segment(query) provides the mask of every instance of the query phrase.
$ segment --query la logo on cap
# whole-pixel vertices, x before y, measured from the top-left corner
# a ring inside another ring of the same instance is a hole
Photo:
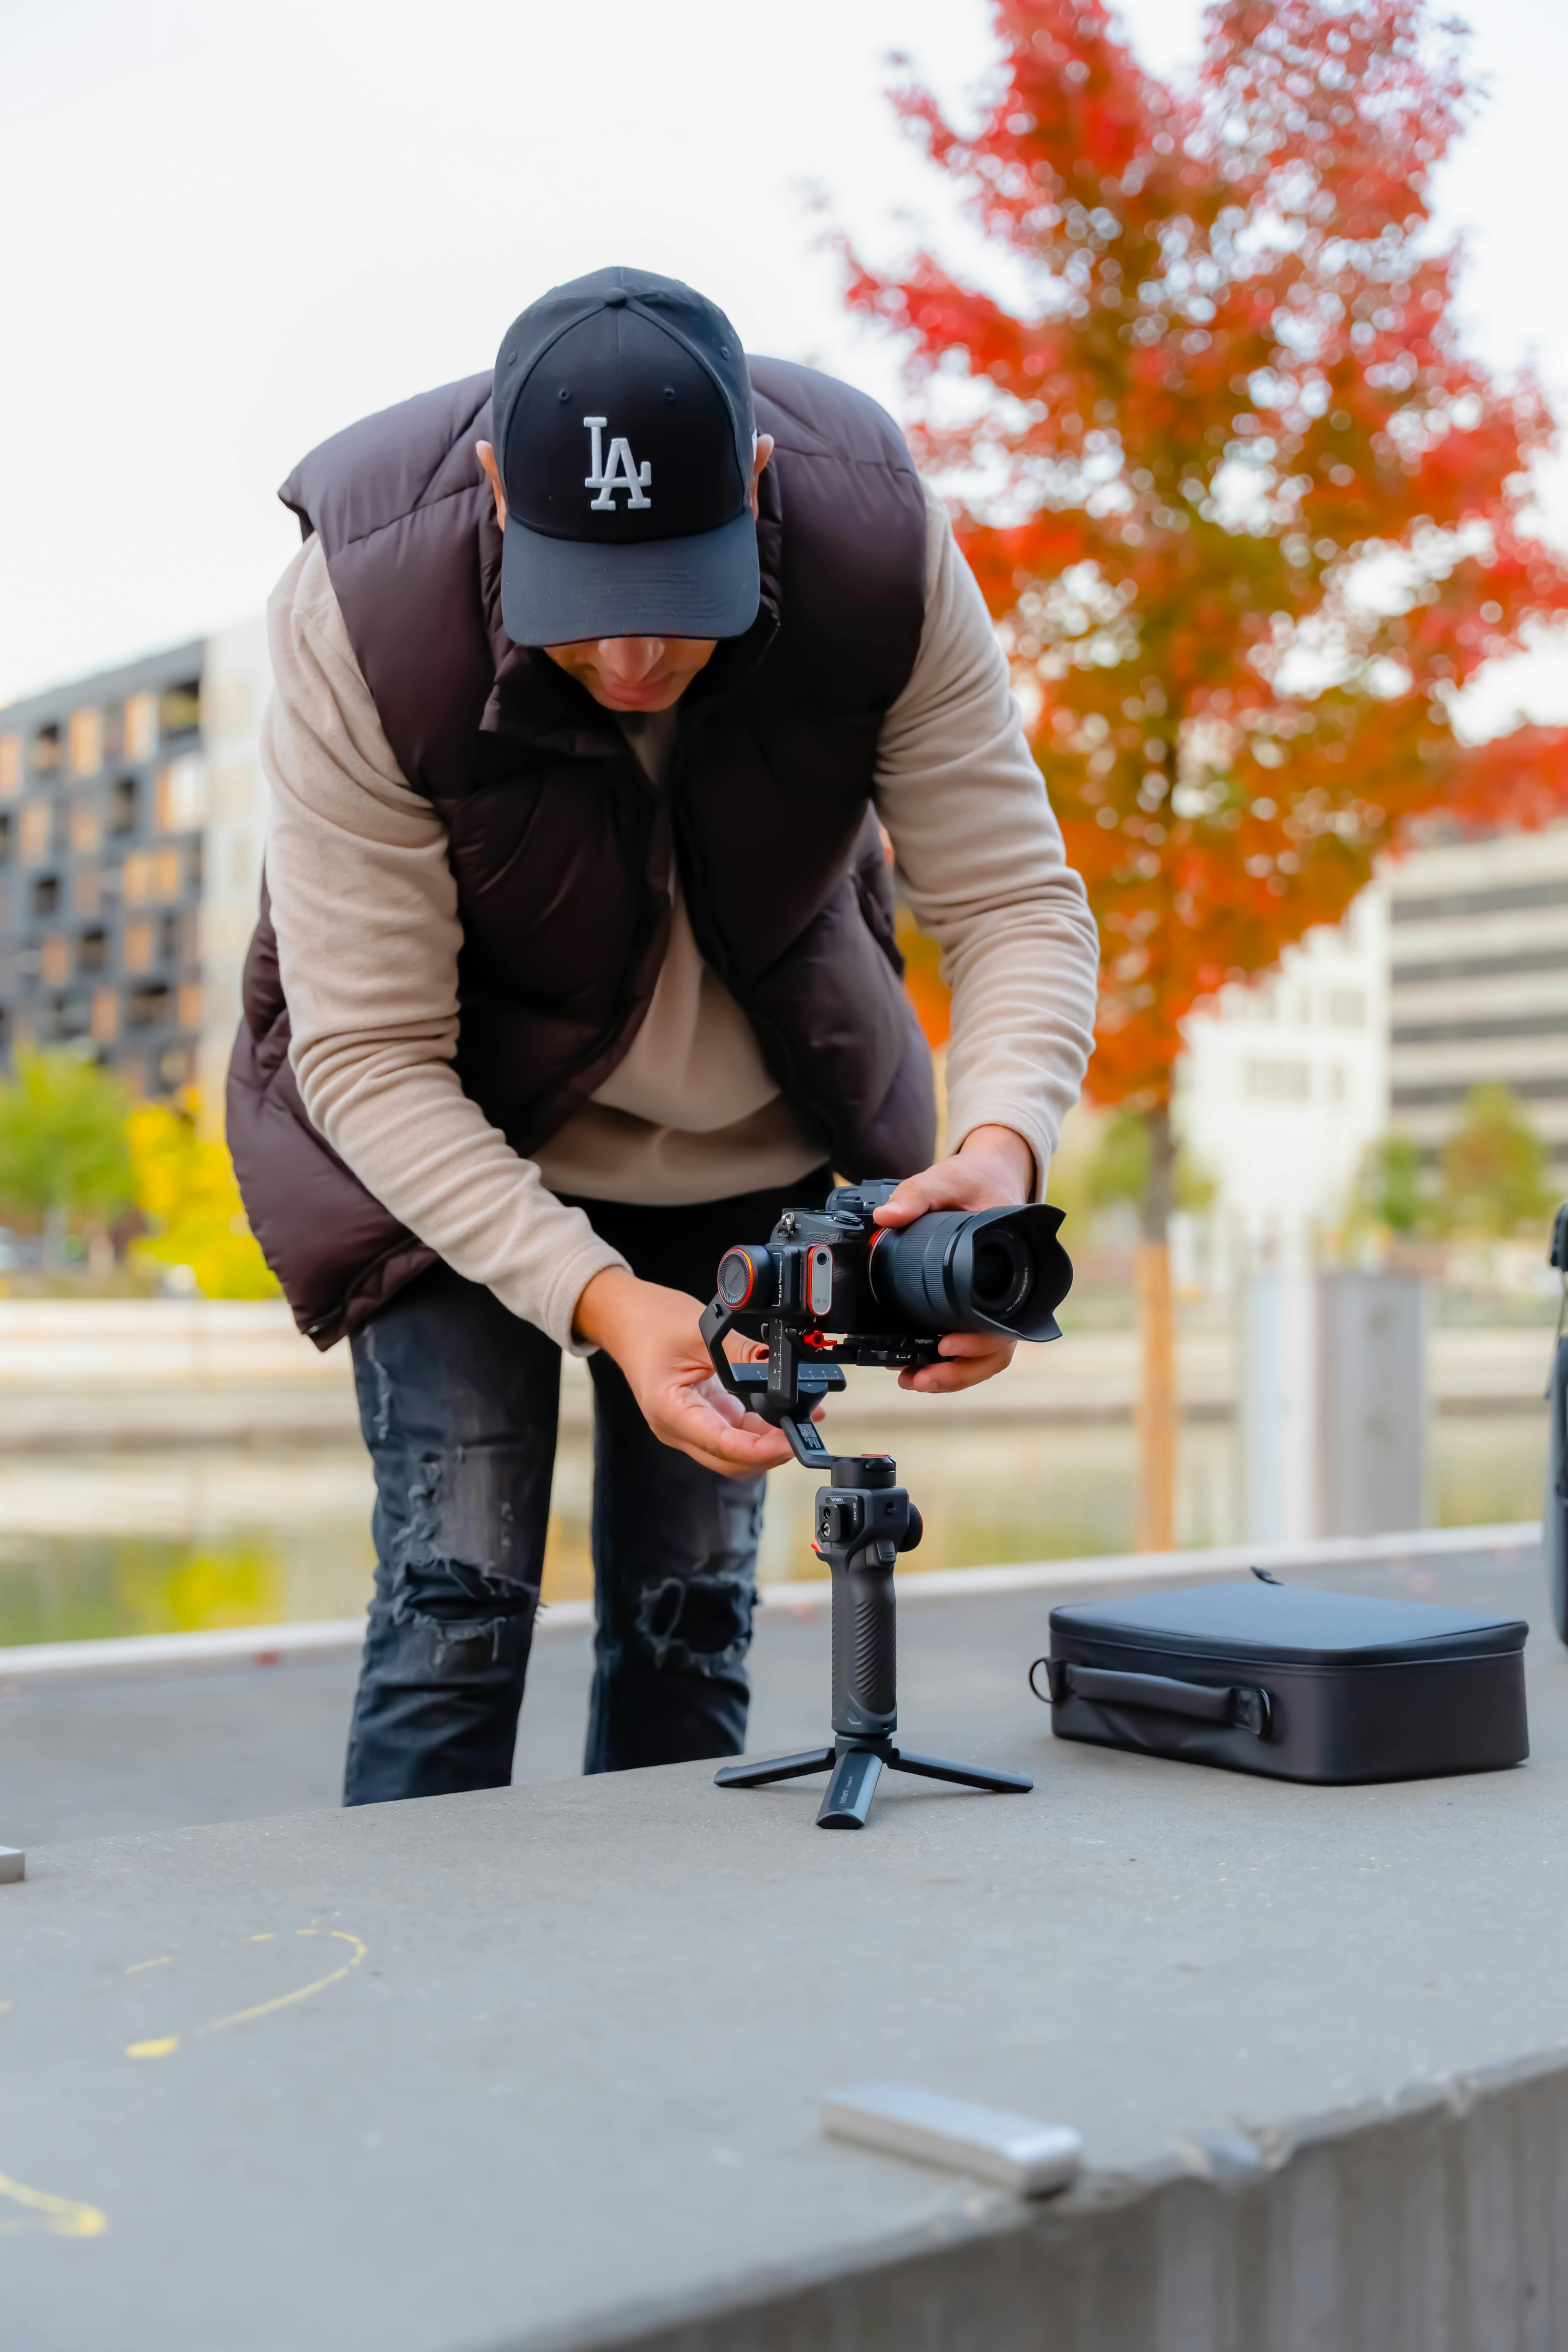
[[[638,467],[633,459],[628,439],[617,436],[611,440],[607,467],[605,462],[601,436],[608,423],[605,417],[586,416],[582,422],[591,434],[591,470],[584,484],[600,494],[590,502],[590,510],[616,511],[614,491],[623,486],[628,493],[628,509],[650,509],[652,501],[642,494],[651,483],[651,465],[647,459]]]

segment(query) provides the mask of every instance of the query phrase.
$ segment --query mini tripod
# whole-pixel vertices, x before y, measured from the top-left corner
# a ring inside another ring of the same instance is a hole
[[[801,1465],[827,1471],[831,1483],[816,1490],[814,1551],[829,1565],[832,1585],[833,1745],[762,1761],[724,1766],[714,1777],[719,1787],[755,1787],[828,1769],[832,1777],[816,1820],[821,1828],[862,1829],[884,1768],[995,1793],[1028,1793],[1031,1779],[902,1751],[892,1742],[896,1727],[896,1622],[893,1573],[897,1554],[915,1549],[923,1533],[920,1513],[896,1480],[896,1463],[886,1454],[836,1458],[828,1453],[809,1416],[822,1396],[847,1386],[838,1360],[801,1361],[799,1335],[782,1321],[770,1325],[768,1365],[731,1366],[722,1347],[734,1318],[716,1297],[701,1317],[702,1334],[719,1379],[750,1408],[780,1427]],[[882,1349],[859,1350],[852,1339],[834,1347],[832,1357],[888,1361]]]

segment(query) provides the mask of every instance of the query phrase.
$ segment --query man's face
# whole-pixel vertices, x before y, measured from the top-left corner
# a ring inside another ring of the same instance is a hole
[[[655,712],[672,709],[712,656],[718,640],[624,637],[548,645],[542,650],[580,683],[601,706],[614,710]],[[498,526],[504,533],[507,513],[505,492],[491,444],[481,440],[474,446],[492,491]],[[761,478],[775,445],[769,435],[756,436],[749,501],[755,517],[759,512]]]
[[[717,640],[649,637],[620,637],[546,646],[544,649],[551,658],[581,683],[597,703],[610,710],[648,712],[668,710],[679,701],[694,677],[711,658]]]

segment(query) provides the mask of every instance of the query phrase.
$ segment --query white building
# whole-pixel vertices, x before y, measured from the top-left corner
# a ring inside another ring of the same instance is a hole
[[[1279,972],[1252,986],[1227,987],[1214,1010],[1192,1015],[1184,1026],[1188,1050],[1178,1071],[1176,1117],[1185,1147],[1217,1184],[1215,1221],[1249,1257],[1300,1255],[1314,1231],[1337,1221],[1367,1145],[1387,1127],[1389,1118],[1387,912],[1384,893],[1375,884],[1357,899],[1340,926],[1318,928],[1285,955]]]
[[[1422,848],[1388,866],[1392,1122],[1435,1157],[1473,1087],[1485,1082],[1508,1086],[1542,1137],[1562,1177],[1568,1172],[1568,824],[1532,833],[1514,832]]]

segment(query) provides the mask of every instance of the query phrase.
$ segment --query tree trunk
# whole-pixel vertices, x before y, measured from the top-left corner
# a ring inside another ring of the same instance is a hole
[[[1144,1115],[1150,1145],[1149,1183],[1142,1213],[1142,1235],[1137,1255],[1137,1306],[1141,1349],[1140,1386],[1136,1423],[1139,1457],[1139,1491],[1135,1548],[1140,1551],[1165,1551],[1174,1548],[1174,1494],[1177,1407],[1168,1227],[1173,1201],[1174,1147],[1167,1103]]]
[[[64,1266],[63,1243],[68,1228],[68,1213],[61,1203],[51,1203],[45,1213],[40,1255],[43,1268],[46,1272],[59,1272]]]

